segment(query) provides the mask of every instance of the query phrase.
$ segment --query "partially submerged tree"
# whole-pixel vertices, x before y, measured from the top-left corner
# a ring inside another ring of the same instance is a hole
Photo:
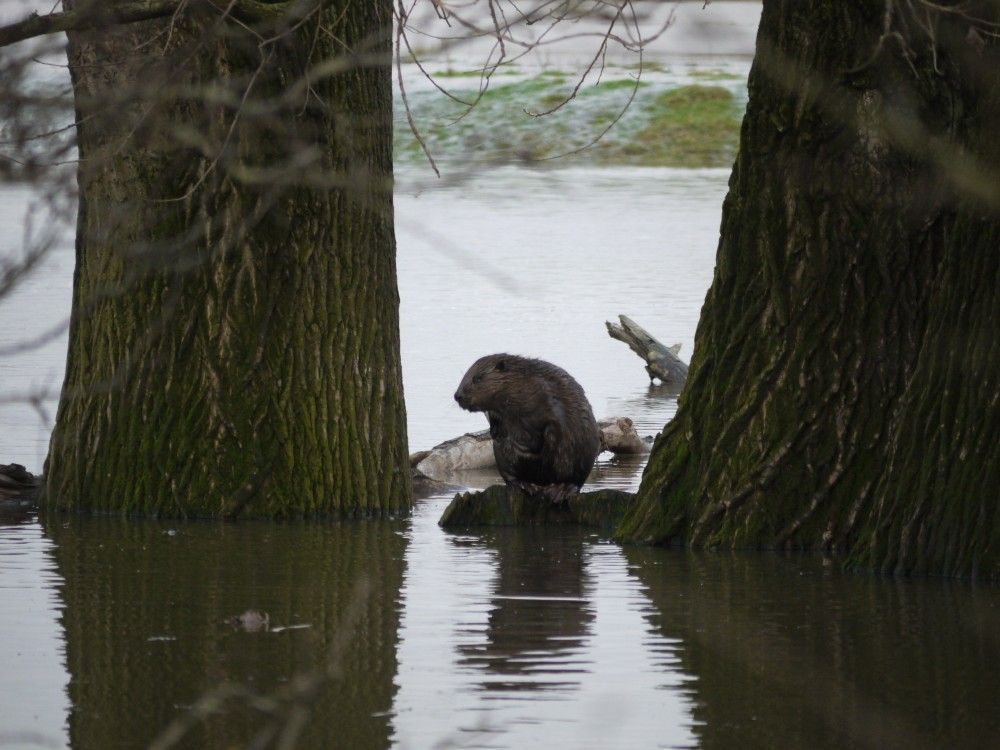
[[[0,42],[53,30],[68,30],[79,155],[79,206],[74,296],[66,377],[45,472],[46,500],[58,507],[171,516],[378,514],[406,509],[410,494],[400,360],[392,201],[391,120],[392,5],[390,1],[166,2],[67,0],[63,12],[4,29]]]
[[[620,529],[621,538],[702,546],[819,548],[846,551],[854,563],[886,570],[1000,578],[1000,352],[996,330],[1000,303],[1000,7],[994,2],[952,3],[765,0],[739,152],[725,203],[716,271],[698,328],[694,358],[677,416],[656,442],[635,507]]]

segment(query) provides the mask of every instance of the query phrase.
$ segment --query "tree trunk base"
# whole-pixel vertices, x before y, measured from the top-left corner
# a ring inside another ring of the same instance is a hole
[[[30,473],[21,464],[0,465],[0,501],[7,500],[18,500],[25,499],[36,500],[39,493],[41,478]]]
[[[609,534],[613,531],[634,499],[633,494],[609,489],[579,493],[565,503],[557,505],[527,495],[519,490],[503,485],[495,485],[482,491],[457,494],[442,515],[438,525],[449,530],[474,527],[509,526],[572,525],[594,528]]]

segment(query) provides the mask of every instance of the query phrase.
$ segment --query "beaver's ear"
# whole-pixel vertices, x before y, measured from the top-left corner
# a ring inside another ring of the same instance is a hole
[[[496,362],[495,366],[495,370],[501,372],[505,371],[506,367],[506,361],[501,359]]]

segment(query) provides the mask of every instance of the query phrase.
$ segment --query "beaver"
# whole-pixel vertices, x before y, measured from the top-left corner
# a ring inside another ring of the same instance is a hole
[[[560,503],[576,493],[586,480],[601,448],[600,431],[582,387],[563,369],[546,361],[499,353],[480,358],[467,371],[454,397],[463,410],[487,412],[497,467],[504,481],[530,494]]]

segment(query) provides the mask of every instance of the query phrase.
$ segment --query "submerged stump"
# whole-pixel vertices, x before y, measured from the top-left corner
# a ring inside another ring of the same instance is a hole
[[[517,489],[503,485],[495,485],[484,490],[457,494],[442,515],[439,525],[446,529],[497,526],[575,525],[594,528],[606,533],[612,532],[633,500],[634,494],[608,489],[580,493],[559,506],[529,495]]]

